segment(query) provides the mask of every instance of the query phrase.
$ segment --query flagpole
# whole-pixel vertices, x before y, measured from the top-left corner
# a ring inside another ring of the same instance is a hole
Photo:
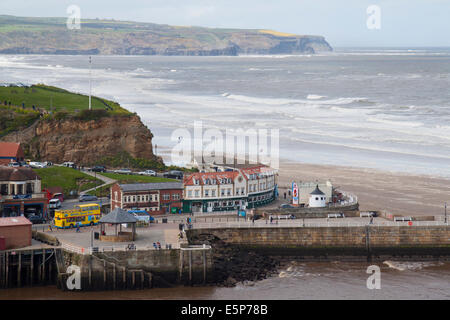
[[[91,101],[91,92],[92,88],[91,79],[91,56],[89,56],[89,110],[92,110]]]

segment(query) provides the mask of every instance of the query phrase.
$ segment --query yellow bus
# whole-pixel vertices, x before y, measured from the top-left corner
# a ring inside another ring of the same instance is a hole
[[[100,207],[101,206],[95,203],[90,204],[83,204],[77,205],[71,210],[55,210],[54,224],[56,228],[73,228],[77,226],[90,226],[97,225],[101,217]]]

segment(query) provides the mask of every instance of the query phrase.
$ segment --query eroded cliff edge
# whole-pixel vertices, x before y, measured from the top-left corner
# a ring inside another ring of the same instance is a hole
[[[71,161],[81,165],[91,165],[106,157],[114,157],[125,152],[134,158],[141,158],[163,164],[162,159],[153,154],[152,139],[154,134],[143,124],[138,116],[133,114],[128,116],[114,115],[92,120],[75,119],[71,117],[64,119],[39,119],[31,126],[25,129],[11,133],[1,138],[2,141],[21,142],[27,154],[30,158],[61,163],[67,161]]]

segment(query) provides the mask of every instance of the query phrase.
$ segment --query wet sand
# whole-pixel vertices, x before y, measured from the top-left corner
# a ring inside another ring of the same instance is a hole
[[[416,216],[444,215],[444,201],[450,203],[450,180],[437,177],[385,172],[372,169],[316,165],[280,161],[279,180],[279,188],[290,187],[293,181],[321,181],[329,179],[336,188],[358,195],[361,210],[384,210],[396,214]]]

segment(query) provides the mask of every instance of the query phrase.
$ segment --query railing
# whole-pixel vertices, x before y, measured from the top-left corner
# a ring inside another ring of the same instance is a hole
[[[134,245],[132,248],[127,245],[122,245],[91,247],[83,248],[85,247],[78,246],[65,242],[60,245],[64,250],[75,253],[85,255],[96,253],[110,252],[125,251],[131,251],[146,250],[144,251],[153,250],[165,250],[169,249],[169,248],[161,246],[161,249],[156,248],[152,245]],[[180,247],[179,243],[174,244],[170,244],[170,250],[171,249],[179,249]]]
[[[371,224],[368,222],[344,220],[340,221],[318,222],[304,222],[300,220],[283,221],[275,220],[271,223],[268,221],[257,221],[253,222],[249,221],[234,222],[198,223],[193,223],[193,229],[203,229],[226,228],[273,228],[296,227],[312,227],[316,228],[325,227],[363,227],[367,226],[374,227],[380,227],[391,226],[395,227],[408,226],[419,226],[423,227],[432,226],[449,226],[449,223],[446,224],[441,221],[417,221],[407,222],[397,222],[389,221],[375,222]]]

